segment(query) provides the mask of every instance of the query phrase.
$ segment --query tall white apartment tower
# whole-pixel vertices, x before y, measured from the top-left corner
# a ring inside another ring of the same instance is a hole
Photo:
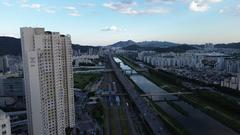
[[[75,126],[74,92],[73,87],[72,53],[71,42],[71,37],[68,35],[60,35],[60,33],[56,32],[45,31],[44,28],[31,28],[25,27],[20,29],[21,35],[22,53],[24,73],[25,87],[26,99],[27,111],[29,130],[29,135],[65,135],[65,129],[69,127],[71,128]]]

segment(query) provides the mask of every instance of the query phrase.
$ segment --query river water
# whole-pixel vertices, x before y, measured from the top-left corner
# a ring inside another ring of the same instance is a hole
[[[179,97],[166,95],[167,96],[155,96],[151,98],[167,113],[186,129],[190,134],[195,135],[239,135],[239,134],[210,117],[204,113],[195,108],[189,104],[181,100],[178,100],[178,98]],[[158,86],[143,76],[139,74],[130,67],[122,62],[119,58],[114,57],[115,62],[116,62],[120,64],[120,68],[128,75],[129,75],[131,80],[140,88],[147,94],[150,93],[168,93],[168,92]],[[166,102],[164,101],[165,99],[172,100],[171,102],[173,102],[182,108],[189,115],[184,115],[171,106]]]

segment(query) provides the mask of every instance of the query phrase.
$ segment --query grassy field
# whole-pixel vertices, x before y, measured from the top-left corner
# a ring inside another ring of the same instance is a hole
[[[93,74],[90,74],[92,73],[88,74],[77,73],[75,74],[74,75],[74,87],[76,88],[83,89],[90,83],[100,79],[101,78],[101,74],[95,74],[97,73]]]

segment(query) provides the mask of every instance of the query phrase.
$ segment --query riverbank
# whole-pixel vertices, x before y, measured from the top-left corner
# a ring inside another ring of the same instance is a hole
[[[237,104],[231,101],[230,101],[217,93],[205,91],[201,91],[193,95],[182,95],[181,98],[185,101],[189,103],[200,110],[223,124],[239,133],[240,133],[240,117],[239,115],[240,109]],[[164,72],[158,71],[158,72],[152,69],[149,69],[149,73],[138,73],[144,76],[153,82],[160,87],[164,89],[169,92],[175,92],[182,91],[184,92],[189,91],[187,92],[191,91],[182,85],[182,81],[174,76],[170,74],[168,74]],[[129,59],[125,58],[124,57],[124,62],[133,68],[136,68],[136,64],[137,63],[133,64],[134,62]]]
[[[189,135],[189,133],[185,128],[166,112],[158,105],[150,99],[148,98],[146,98],[147,101],[152,109],[156,112],[157,112],[158,117],[164,122],[171,132],[172,134],[185,135]],[[130,80],[134,85],[139,94],[144,94],[144,91],[128,76]],[[123,62],[131,67],[132,68],[134,69],[141,68],[135,64],[131,63],[127,61],[122,58],[119,58],[124,61]]]

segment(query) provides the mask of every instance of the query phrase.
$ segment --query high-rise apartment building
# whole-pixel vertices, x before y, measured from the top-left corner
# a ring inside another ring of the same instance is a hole
[[[21,35],[22,53],[24,73],[25,87],[27,110],[29,130],[29,135],[65,135],[65,129],[69,127],[71,128],[75,126],[74,94],[73,85],[72,55],[71,41],[71,37],[68,35],[60,35],[60,33],[56,32],[45,31],[44,28],[25,28],[20,28]]]

